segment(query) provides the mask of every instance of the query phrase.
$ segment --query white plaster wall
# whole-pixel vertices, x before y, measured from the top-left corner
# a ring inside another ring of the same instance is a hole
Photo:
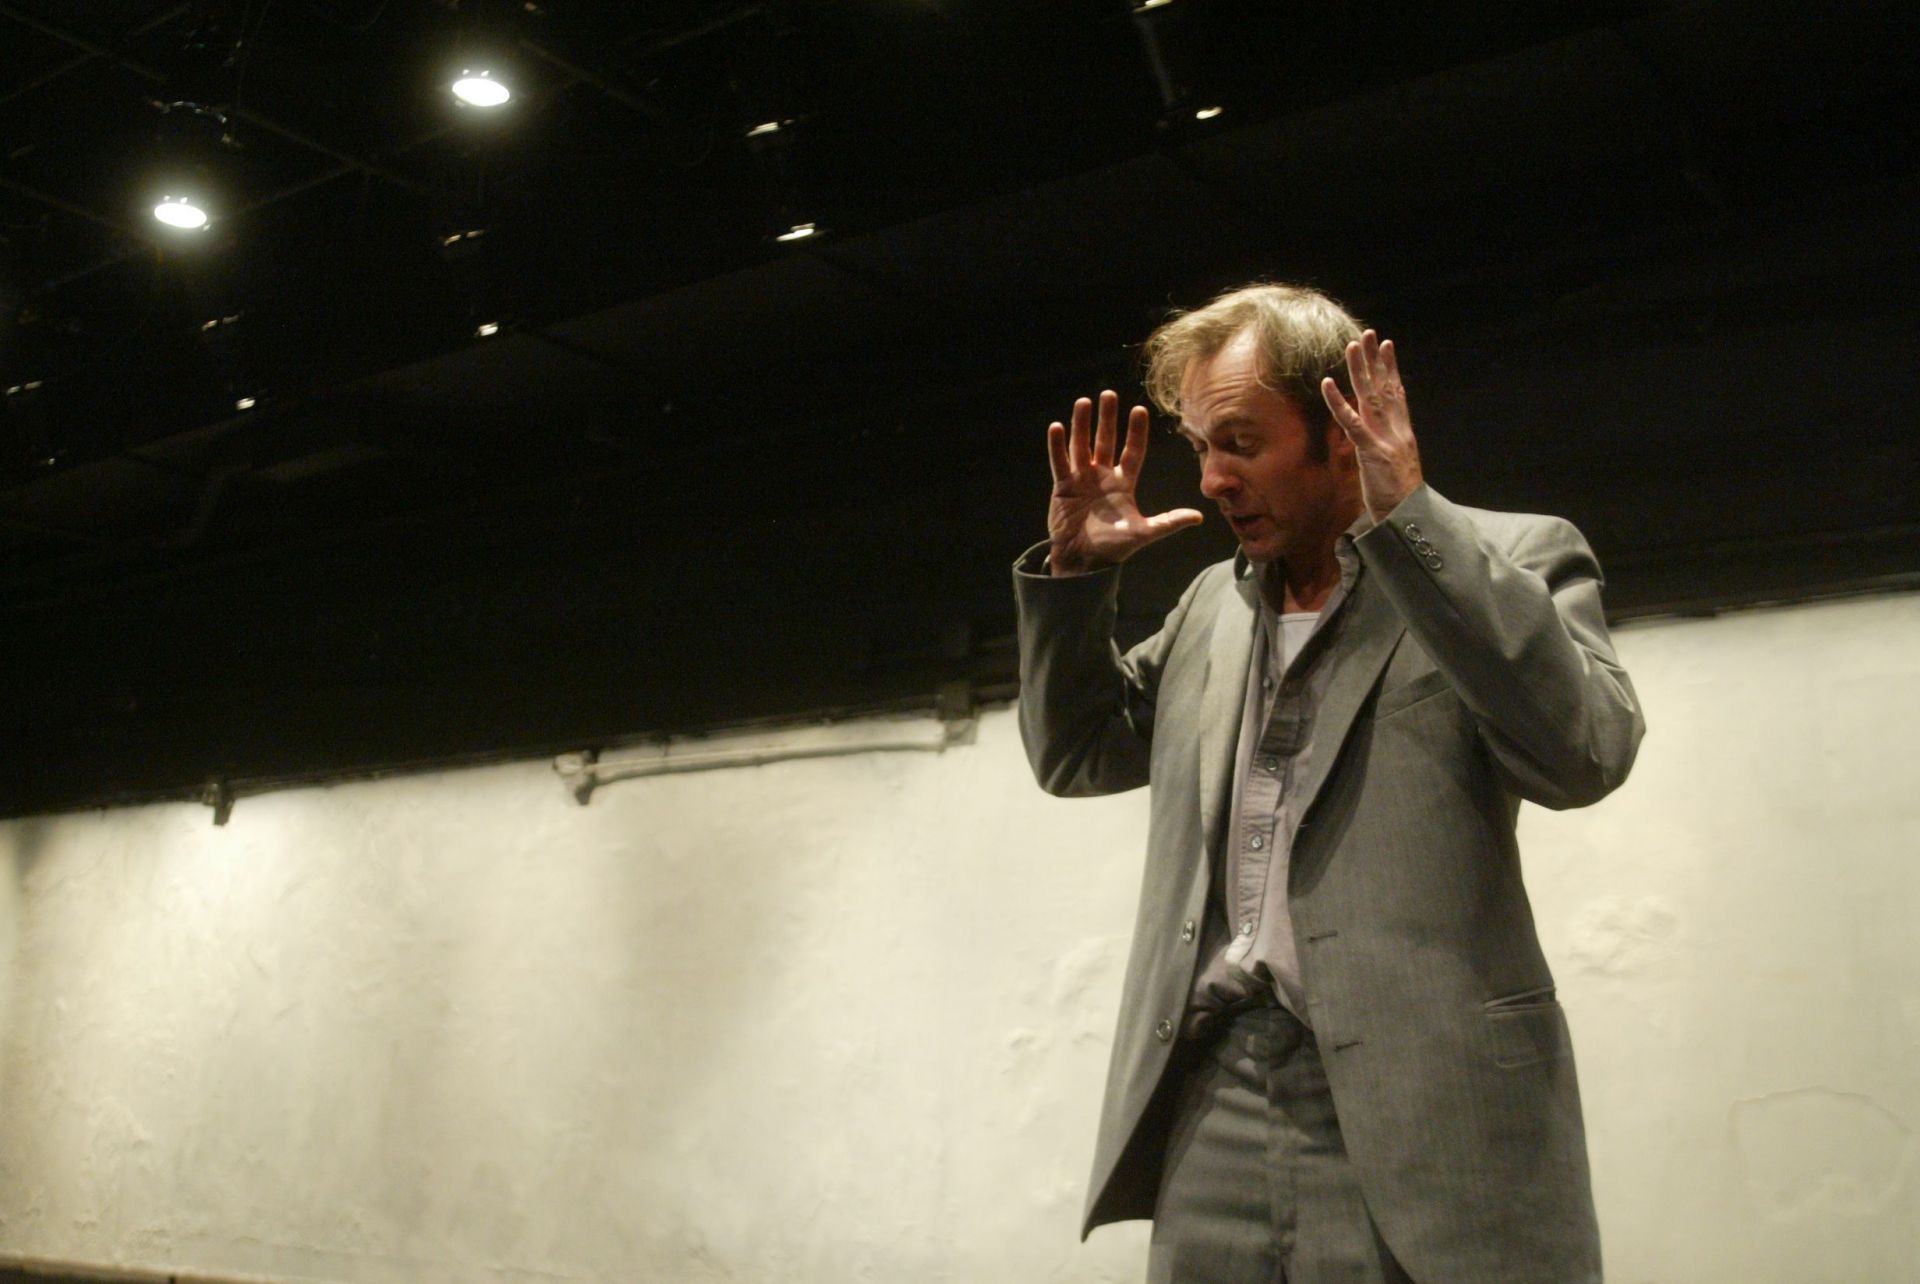
[[[1920,782],[1913,745],[1920,732],[1920,597],[1907,595],[1625,630],[1615,638],[1648,711],[1650,730],[1628,786],[1595,808],[1567,814],[1525,809],[1521,827],[1531,897],[1573,1020],[1609,1274],[1618,1284],[1902,1284],[1920,1279],[1920,1184],[1916,1183],[1914,1130],[1920,1127]]]
[[[202,807],[160,807],[0,824],[0,1257],[351,1284],[452,1281],[1088,1282],[1139,1278],[1145,1243],[1138,1224],[1074,1238],[1137,879],[1146,796],[1064,803],[1031,786],[1008,711],[985,716],[977,743],[940,754],[870,755],[614,784],[580,809],[542,762],[244,799],[224,829]],[[1920,1278],[1920,1215],[1911,1130],[1920,1124],[1920,802],[1908,743],[1920,723],[1920,597],[1899,597],[1632,629],[1618,637],[1653,724],[1633,781],[1595,810],[1524,814],[1530,887],[1575,1025],[1610,1276],[1618,1284],[1864,1284]]]

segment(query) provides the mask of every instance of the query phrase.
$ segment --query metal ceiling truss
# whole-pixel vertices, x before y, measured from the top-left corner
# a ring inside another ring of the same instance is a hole
[[[416,196],[439,197],[445,193],[384,163],[443,139],[458,128],[457,124],[436,125],[375,156],[356,153],[245,105],[234,104],[233,118],[335,164],[328,168],[248,202],[225,217],[229,220],[244,218],[350,174],[358,174]],[[159,87],[170,79],[165,71],[86,35],[0,0],[0,17],[75,50],[77,55],[0,95],[0,106],[47,87],[68,75],[100,62],[115,66]],[[583,85],[662,128],[677,123],[665,107],[620,85],[615,79],[541,43],[523,38],[518,46],[553,66],[562,75],[546,92],[549,101]],[[631,56],[647,59],[762,15],[768,9],[765,3],[748,3],[679,30],[662,33],[642,30],[612,42],[617,50],[640,44]],[[29,183],[0,176],[0,187],[43,206],[137,241],[143,249],[161,243],[156,235]],[[120,43],[150,34],[194,13],[195,6],[182,4],[164,8],[116,37]],[[124,251],[42,282],[37,293],[44,295],[124,261]]]

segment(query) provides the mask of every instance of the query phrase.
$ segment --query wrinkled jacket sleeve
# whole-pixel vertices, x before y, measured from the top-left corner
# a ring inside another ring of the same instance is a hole
[[[1582,535],[1561,519],[1518,515],[1483,515],[1480,523],[1424,485],[1356,543],[1369,572],[1376,574],[1415,638],[1433,659],[1473,717],[1496,769],[1509,789],[1522,798],[1555,809],[1587,805],[1607,795],[1626,778],[1645,729],[1633,686],[1614,652],[1602,612],[1600,567]]]
[[[1021,684],[1019,723],[1029,762],[1041,787],[1058,796],[1081,796],[1118,792],[1148,784],[1151,740],[1160,676],[1200,581],[1188,587],[1160,631],[1122,655],[1112,639],[1117,613],[1119,568],[1053,578],[1046,567],[1047,545],[1040,543],[1023,555],[1014,565]]]

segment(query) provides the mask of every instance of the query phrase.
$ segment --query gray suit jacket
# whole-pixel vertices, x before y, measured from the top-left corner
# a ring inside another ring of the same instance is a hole
[[[1347,1145],[1371,1213],[1394,1254],[1418,1280],[1573,1284],[1601,1277],[1571,1039],[1523,889],[1514,828],[1521,799],[1558,809],[1594,803],[1625,779],[1643,731],[1642,715],[1604,627],[1598,565],[1579,532],[1561,519],[1462,508],[1424,487],[1357,541],[1363,568],[1334,626],[1331,683],[1318,714],[1288,883],[1305,993]],[[1016,565],[1024,740],[1039,783],[1056,795],[1102,794],[1152,784],[1145,876],[1112,1054],[1083,1233],[1104,1222],[1151,1215],[1163,1148],[1154,1104],[1199,961],[1195,925],[1208,913],[1209,852],[1223,839],[1258,593],[1244,558],[1211,566],[1190,585],[1157,634],[1122,656],[1112,642],[1118,571],[1051,579],[1041,545]]]

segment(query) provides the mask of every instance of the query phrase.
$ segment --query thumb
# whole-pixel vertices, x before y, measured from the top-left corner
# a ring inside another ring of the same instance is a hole
[[[1197,510],[1189,508],[1173,509],[1144,519],[1144,525],[1151,538],[1156,540],[1186,528],[1199,525],[1204,521],[1203,515]]]

